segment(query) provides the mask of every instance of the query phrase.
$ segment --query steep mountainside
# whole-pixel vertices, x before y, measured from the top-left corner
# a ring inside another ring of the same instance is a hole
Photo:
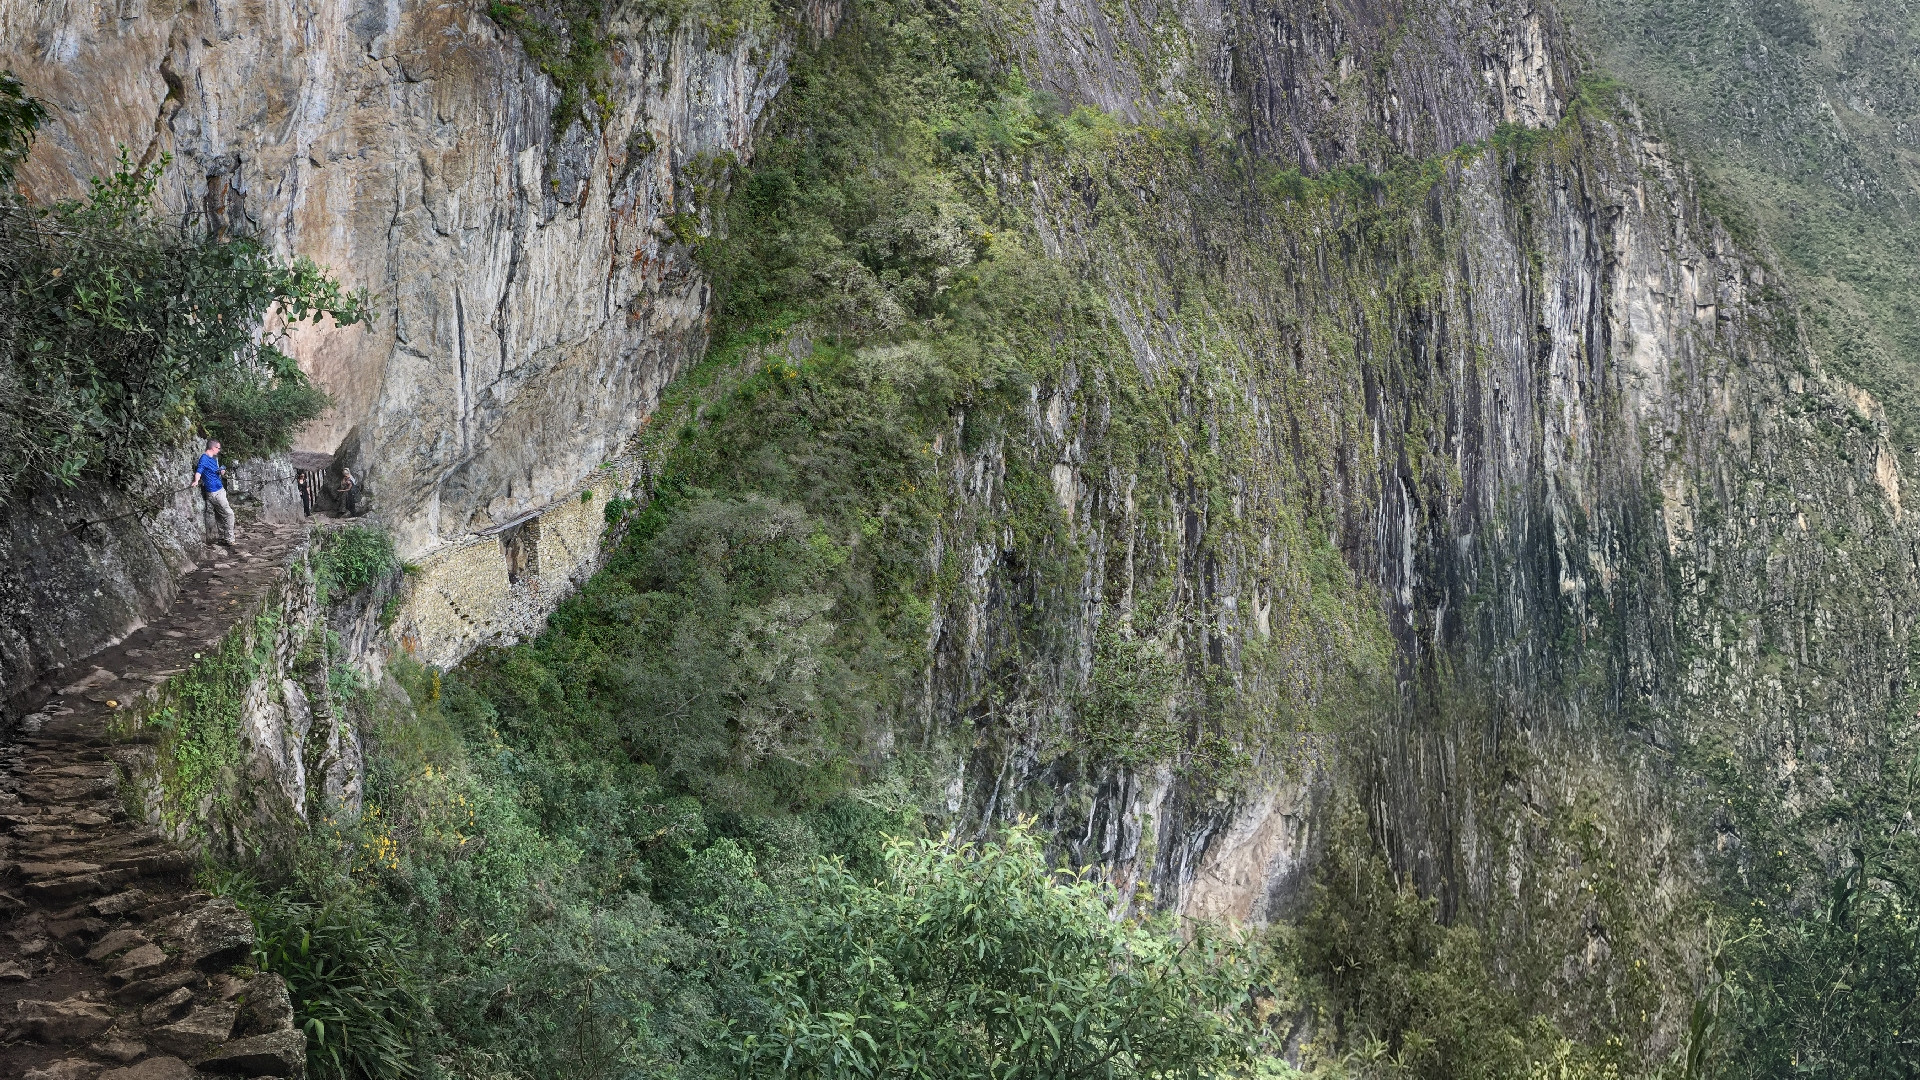
[[[1059,862],[1098,871],[1126,909],[1270,925],[1293,974],[1254,997],[1295,1064],[1375,1075],[1512,1075],[1576,1058],[1588,1075],[1771,1075],[1860,1053],[1894,1076],[1914,1058],[1898,1032],[1914,965],[1871,953],[1847,1005],[1782,1006],[1772,942],[1825,940],[1898,905],[1913,834],[1915,539],[1907,430],[1904,121],[1845,120],[1833,159],[1790,108],[1746,143],[1694,150],[1722,103],[1685,112],[1685,76],[1758,70],[1723,48],[1700,66],[1644,36],[1665,7],[1587,3],[1585,53],[1554,9],[1532,3],[1216,0],[948,4],[870,0],[834,10],[650,12],[567,3],[529,9],[404,3],[280,27],[276,15],[181,7],[164,44],[130,18],[15,5],[0,26],[62,116],[26,178],[53,193],[140,122],[185,164],[170,198],[329,261],[389,305],[372,331],[312,341],[304,357],[340,400],[332,438],[367,466],[379,516],[425,571],[389,577],[392,680],[361,641],[347,686],[370,745],[364,818],[325,822],[256,910],[299,930],[291,911],[363,910],[411,959],[456,1072],[541,1072],[590,1044],[599,1074],[718,1068],[693,1032],[766,1023],[714,945],[790,890],[815,854],[870,872],[881,832],[984,839],[1031,817]],[[1829,192],[1832,229],[1885,218],[1842,273],[1796,209],[1800,190]],[[1849,16],[1818,14],[1782,87],[1819,88]],[[155,76],[136,97],[78,72],[96,56]],[[497,1032],[514,979],[552,981],[546,1002]],[[525,634],[577,583],[537,640],[459,659],[490,633]],[[588,78],[552,57],[554,27],[608,67]],[[516,597],[515,620],[473,614],[482,594]],[[1758,169],[1800,163],[1757,196]]]
[[[287,348],[334,398],[334,408],[301,435],[299,449],[338,454],[329,482],[349,465],[410,558],[474,542],[575,495],[629,440],[669,379],[705,346],[706,282],[691,261],[684,222],[697,219],[713,163],[747,155],[754,123],[782,83],[792,42],[831,28],[831,8],[807,8],[779,33],[726,31],[726,9],[680,20],[665,11],[626,7],[608,29],[626,44],[558,84],[551,44],[540,59],[471,2],[249,7],[176,2],[44,4],[0,4],[0,58],[52,112],[18,178],[28,196],[45,201],[85,193],[87,177],[109,175],[122,148],[140,165],[172,157],[159,198],[167,213],[221,235],[256,236],[277,252],[305,254],[374,296],[374,322],[347,329],[297,327]],[[453,656],[492,633],[521,630],[545,612],[501,580],[457,595],[473,617],[453,616]],[[144,540],[105,537],[106,551],[57,575],[146,560]],[[592,553],[552,551],[547,562],[561,588],[591,569]],[[109,636],[165,605],[160,601],[99,613]],[[34,659],[39,665],[88,653],[110,638],[90,633]]]

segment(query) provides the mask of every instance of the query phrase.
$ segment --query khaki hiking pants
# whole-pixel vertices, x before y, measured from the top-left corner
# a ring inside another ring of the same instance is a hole
[[[235,528],[233,511],[229,502],[225,489],[203,495],[203,516],[208,542],[212,542],[216,521],[219,527],[221,538],[229,545],[233,543]]]

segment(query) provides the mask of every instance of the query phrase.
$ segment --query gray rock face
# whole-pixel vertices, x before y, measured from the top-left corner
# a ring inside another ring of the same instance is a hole
[[[54,1062],[26,1073],[22,1080],[92,1080],[100,1073],[102,1066],[97,1063],[75,1058],[70,1058]]]
[[[174,600],[177,577],[191,567],[201,551],[202,527],[197,501],[182,487],[190,464],[172,470],[158,465],[126,491],[101,491],[82,488],[37,491],[0,509],[0,591],[0,701],[23,690],[43,675],[63,686],[85,673],[60,670],[66,665],[120,639],[131,628],[164,611]]]
[[[784,80],[788,42],[748,33],[713,49],[696,26],[617,22],[606,115],[591,125],[553,114],[559,92],[480,6],[427,1],[284,7],[8,0],[0,4],[0,59],[55,110],[21,182],[37,198],[75,195],[127,145],[138,159],[174,155],[163,196],[167,210],[313,258],[374,295],[378,320],[370,327],[297,332],[290,348],[339,404],[301,438],[303,449],[340,450],[409,556],[540,509],[618,451],[679,367],[704,343],[706,284],[661,221],[696,208],[690,171],[748,155],[753,124]]]
[[[171,1055],[149,1058],[129,1067],[110,1070],[101,1074],[99,1080],[194,1080],[195,1070],[184,1061]]]
[[[752,127],[787,75],[788,39],[747,32],[714,49],[698,27],[616,20],[606,113],[590,123],[554,116],[559,90],[479,6],[427,0],[298,7],[0,0],[0,60],[54,111],[19,179],[33,198],[81,195],[87,177],[108,172],[121,145],[142,161],[173,155],[161,197],[167,214],[312,258],[374,297],[375,323],[345,330],[302,327],[286,345],[338,404],[300,436],[300,449],[334,452],[362,478],[365,501],[412,559],[526,518],[567,497],[632,437],[667,382],[704,346],[708,287],[664,219],[698,212],[703,185],[725,181],[726,163],[750,156]],[[46,494],[21,507],[0,508],[0,561],[28,570],[0,581],[0,694],[24,688],[39,672],[93,651],[165,607],[198,539],[197,507],[184,492],[159,500],[143,489],[137,496]],[[253,476],[264,512],[281,519],[299,513],[281,461]],[[447,663],[497,629],[463,630],[432,659]],[[831,0],[812,0],[803,20],[817,33],[832,27]],[[582,578],[598,548],[588,542],[560,582]],[[144,509],[68,538],[69,522],[120,515]],[[487,583],[489,603],[511,582]]]

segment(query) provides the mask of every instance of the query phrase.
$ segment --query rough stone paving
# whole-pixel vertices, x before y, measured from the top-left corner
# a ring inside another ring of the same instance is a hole
[[[305,1039],[296,1027],[284,980],[253,968],[254,931],[250,919],[229,900],[193,890],[192,870],[199,860],[129,813],[118,793],[121,746],[108,733],[111,714],[159,687],[220,640],[239,615],[283,574],[286,558],[306,537],[302,526],[253,523],[240,530],[235,549],[190,574],[169,614],[63,673],[62,686],[38,685],[14,702],[8,713],[26,717],[0,751],[0,1077],[28,1080],[183,1080],[199,1076],[305,1077]]]

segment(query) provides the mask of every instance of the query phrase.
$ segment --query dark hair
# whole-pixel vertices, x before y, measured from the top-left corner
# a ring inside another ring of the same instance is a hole
[[[210,450],[217,446],[221,445],[219,440],[214,438],[207,439],[206,448]]]

